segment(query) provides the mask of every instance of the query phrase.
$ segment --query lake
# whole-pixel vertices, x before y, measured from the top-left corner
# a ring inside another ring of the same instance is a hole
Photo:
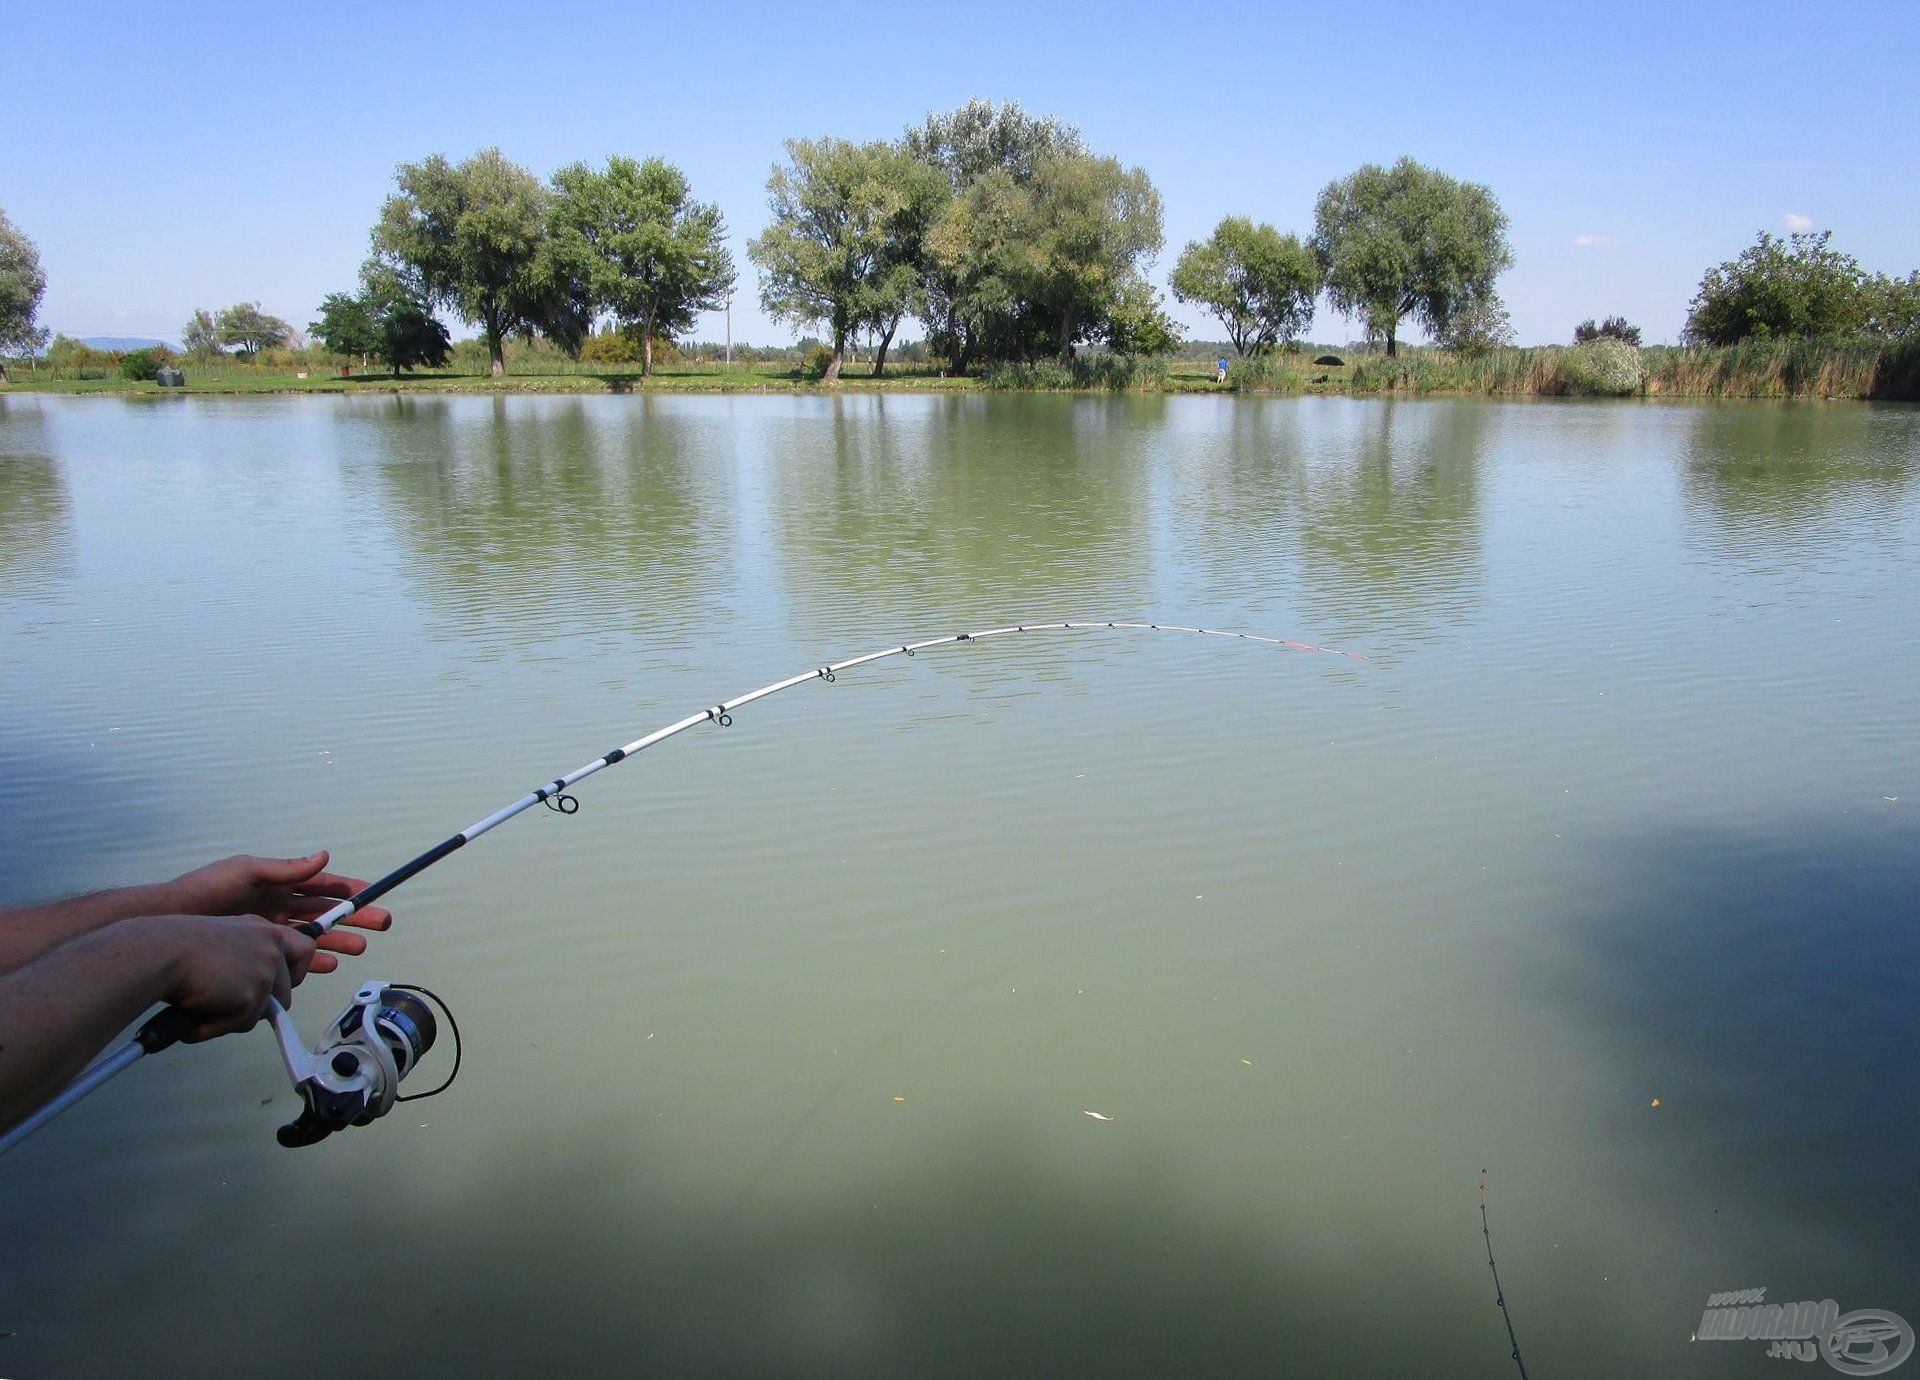
[[[0,1374],[324,1376],[390,1362],[412,1374],[1513,1374],[1477,1211],[1484,1167],[1498,1265],[1528,1368],[1539,1376],[1765,1373],[1765,1342],[1689,1342],[1710,1293],[1747,1288],[1920,1317],[1920,926],[1920,410],[1904,406],[1002,396],[63,398],[0,397],[0,901],[160,877],[228,853],[333,849],[340,868],[372,877],[559,772],[726,696],[901,640],[1067,617],[1205,624],[1350,649],[1364,660],[1222,639],[1098,630],[1034,634],[894,659],[791,690],[647,752],[577,787],[578,815],[531,811],[393,894],[396,928],[368,956],[298,990],[294,1013],[310,1036],[366,976],[427,984],[450,1001],[466,1041],[454,1088],[308,1150],[275,1146],[294,1100],[265,1031],[155,1057],[0,1161]]]

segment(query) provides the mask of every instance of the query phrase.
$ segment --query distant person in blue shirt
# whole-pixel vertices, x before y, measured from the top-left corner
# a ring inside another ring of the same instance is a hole
[[[1224,357],[1219,357],[1216,363],[1216,382],[1224,383],[1227,378],[1228,360]]]

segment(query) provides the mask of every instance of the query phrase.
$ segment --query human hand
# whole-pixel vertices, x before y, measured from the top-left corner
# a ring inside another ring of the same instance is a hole
[[[124,923],[142,930],[142,942],[156,945],[165,956],[163,999],[195,1022],[182,1038],[190,1043],[250,1029],[265,1014],[270,996],[289,1006],[292,987],[301,981],[313,965],[317,951],[315,941],[283,924],[255,915],[237,916],[172,915],[137,918]]]
[[[325,850],[299,858],[267,858],[239,855],[204,866],[163,885],[166,911],[208,916],[253,915],[290,927],[314,918],[368,884],[362,880],[324,871],[330,856]],[[319,939],[310,971],[327,974],[339,966],[335,954],[358,956],[368,947],[365,937],[336,928]],[[393,922],[390,910],[370,905],[344,918],[339,925],[383,932]]]

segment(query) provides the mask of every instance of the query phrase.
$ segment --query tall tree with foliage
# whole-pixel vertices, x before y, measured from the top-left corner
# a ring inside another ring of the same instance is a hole
[[[424,303],[414,298],[399,276],[375,262],[364,267],[362,289],[358,294],[333,293],[323,300],[320,317],[308,329],[331,352],[344,355],[374,356],[384,361],[396,377],[406,369],[419,366],[440,367],[447,362],[451,346],[446,328]]]
[[[1049,155],[1037,161],[1031,185],[1014,201],[1013,278],[1020,298],[1047,328],[1054,351],[1065,362],[1080,342],[1103,334],[1114,308],[1162,246],[1161,198],[1142,169],[1124,167],[1116,159],[1079,155]]]
[[[264,312],[258,302],[242,302],[220,311],[215,318],[215,332],[219,347],[229,351],[236,350],[249,361],[263,349],[281,348],[290,341],[293,334],[292,327],[283,320]]]
[[[205,309],[197,309],[182,328],[182,346],[188,354],[197,358],[210,358],[223,353],[218,331],[213,314]]]
[[[1489,292],[1486,296],[1470,300],[1454,312],[1440,338],[1442,344],[1460,354],[1471,357],[1485,356],[1496,349],[1512,346],[1514,338],[1508,311],[1498,294]]]
[[[46,280],[35,244],[0,211],[0,356],[15,354],[36,356],[49,340],[48,332],[37,325],[37,314],[45,293]],[[0,379],[6,378],[4,359],[0,359]]]
[[[420,367],[441,368],[447,365],[452,347],[449,332],[426,302],[417,297],[405,279],[375,261],[363,266],[363,300],[367,303],[376,334],[376,351],[396,377],[408,369]]]
[[[1708,270],[1693,301],[1682,337],[1692,344],[1727,345],[1751,338],[1771,339],[1859,333],[1867,327],[1876,303],[1867,276],[1854,258],[1829,247],[1830,231],[1794,233],[1784,240],[1764,232],[1739,257]]]
[[[556,172],[552,219],[553,255],[583,283],[594,312],[607,312],[640,335],[642,374],[651,373],[654,341],[690,330],[700,312],[720,308],[736,281],[733,260],[725,244],[725,223],[717,206],[692,199],[689,183],[679,169],[659,158],[636,160],[615,155],[600,172],[578,163]]]
[[[1904,279],[1883,275],[1876,277],[1871,285],[1873,307],[1867,326],[1870,332],[1893,340],[1920,340],[1920,271],[1914,271]]]
[[[1067,360],[1078,343],[1106,337],[1114,310],[1161,246],[1161,209],[1158,195],[1143,170],[1124,168],[1117,160],[1082,154],[1052,154],[1039,157],[1024,183],[1007,169],[995,169],[976,179],[949,207],[929,236],[929,251],[943,273],[962,286],[989,358],[1033,360],[1047,353]]]
[[[902,316],[913,306],[918,288],[921,244],[940,203],[943,188],[936,173],[897,144],[826,139],[787,141],[788,162],[774,167],[767,184],[772,222],[750,244],[748,254],[761,271],[761,301],[770,316],[805,326],[823,325],[829,333],[831,356],[823,377],[837,380],[852,332],[867,327],[889,339]]]
[[[1202,306],[1221,321],[1238,355],[1262,355],[1280,343],[1292,341],[1310,326],[1320,288],[1319,266],[1310,248],[1292,234],[1281,234],[1272,226],[1239,216],[1224,217],[1207,240],[1188,243],[1169,278],[1174,295],[1182,302]]]
[[[358,356],[364,359],[377,351],[380,341],[372,310],[363,296],[338,292],[326,295],[320,306],[318,319],[309,324],[309,332],[328,352],[350,358]]]
[[[396,169],[397,192],[386,201],[371,236],[376,257],[406,277],[410,290],[431,306],[444,306],[464,320],[479,325],[487,343],[491,375],[499,377],[505,373],[504,342],[509,334],[531,335],[546,326],[579,327],[578,315],[567,317],[557,296],[548,243],[549,192],[537,177],[490,147],[455,165],[439,154]]]
[[[1435,337],[1444,337],[1456,312],[1493,295],[1495,278],[1513,262],[1506,236],[1507,219],[1488,187],[1459,180],[1403,157],[1390,168],[1370,164],[1326,186],[1318,196],[1313,246],[1332,305],[1363,323],[1370,337],[1384,340],[1389,357],[1395,354],[1400,323],[1410,316]]]
[[[923,124],[905,132],[907,151],[939,171],[947,190],[943,215],[956,218],[944,231],[949,253],[923,255],[919,310],[933,349],[947,357],[958,373],[965,375],[977,352],[992,338],[1005,342],[1015,329],[1005,288],[1002,227],[991,214],[1012,193],[1031,186],[1036,166],[1045,157],[1086,154],[1087,150],[1078,128],[1059,120],[1027,113],[1020,105],[976,99],[949,113],[929,114]],[[998,190],[965,206],[961,204],[976,183],[990,176],[997,178]]]
[[[1179,327],[1166,312],[1160,294],[1143,277],[1133,276],[1125,282],[1108,308],[1103,338],[1105,344],[1116,354],[1138,356],[1156,356],[1174,353],[1182,343]]]

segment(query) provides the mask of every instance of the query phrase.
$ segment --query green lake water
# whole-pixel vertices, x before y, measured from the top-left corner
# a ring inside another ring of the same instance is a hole
[[[467,1061],[453,1091],[306,1151],[274,1145],[293,1100],[264,1031],[153,1059],[0,1162],[0,1375],[483,1374],[1500,1376],[1514,1373],[1479,1231],[1478,1175],[1490,1169],[1494,1245],[1528,1367],[1537,1376],[1770,1375],[1764,1343],[1688,1342],[1710,1293],[1745,1288],[1920,1317],[1920,410],[1897,406],[894,396],[0,399],[0,902],[165,875],[229,852],[333,848],[340,867],[371,877],[559,772],[725,696],[884,644],[1014,622],[1122,618],[1241,629],[1358,651],[1366,661],[1215,639],[1100,631],[1033,635],[893,660],[789,691],[585,782],[575,817],[533,811],[403,888],[374,954],[296,993],[309,1033],[369,975],[428,984],[461,1018]]]

